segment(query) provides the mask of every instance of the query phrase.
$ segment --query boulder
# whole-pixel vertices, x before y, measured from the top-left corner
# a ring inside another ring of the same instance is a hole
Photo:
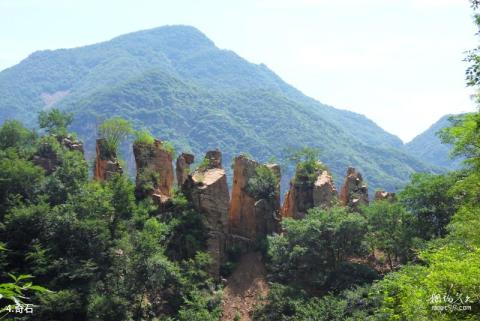
[[[388,192],[381,190],[375,192],[375,201],[379,201],[386,200],[393,203],[394,202],[396,201],[396,193],[392,192]]]
[[[151,195],[161,204],[165,203],[172,195],[174,177],[173,162],[172,154],[166,150],[160,140],[155,139],[153,144],[143,143],[134,143],[133,150],[137,171],[136,177],[137,185],[136,189],[138,197],[145,197],[145,191],[142,185],[145,178],[153,182],[153,190],[148,193],[146,193]]]
[[[254,242],[271,234],[279,231],[279,227],[280,217],[279,213],[280,205],[280,185],[277,183],[275,196],[271,199],[256,199],[247,193],[247,185],[250,178],[254,177],[256,168],[261,165],[257,162],[249,159],[243,155],[234,158],[232,193],[232,198],[228,214],[229,222],[229,233],[248,239]],[[280,167],[277,165],[270,164],[266,165],[277,177],[280,182]]]
[[[96,144],[96,155],[94,169],[94,179],[98,181],[103,181],[107,180],[117,173],[122,175],[123,170],[117,158],[117,154],[111,154],[106,147],[106,140],[102,138],[103,139],[97,139]]]
[[[358,210],[361,205],[368,205],[369,201],[368,194],[368,189],[367,185],[363,182],[363,178],[360,172],[358,172],[354,167],[349,167],[347,171],[345,179],[340,194],[340,203],[343,205],[348,207],[353,210]]]
[[[194,163],[194,155],[192,154],[187,153],[183,153],[177,158],[176,163],[176,168],[177,186],[181,187],[188,178],[188,176],[190,172],[190,165]]]

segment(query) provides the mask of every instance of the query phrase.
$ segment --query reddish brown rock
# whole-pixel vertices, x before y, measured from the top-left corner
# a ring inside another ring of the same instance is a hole
[[[162,142],[156,139],[153,144],[138,143],[134,143],[133,148],[137,171],[137,196],[147,196],[141,194],[150,194],[161,204],[165,203],[172,195],[174,175],[172,154],[164,149]],[[142,186],[145,180],[151,181],[153,184],[153,191],[145,192]]]
[[[360,172],[356,171],[356,168],[349,167],[340,194],[340,200],[341,204],[348,207],[353,210],[358,210],[361,205],[368,205],[369,201],[368,196],[368,189],[367,185],[363,182],[363,178]]]
[[[282,208],[282,217],[291,217],[297,219],[302,219],[310,208],[316,207],[329,208],[334,204],[337,198],[337,192],[332,179],[326,170],[318,173],[316,178],[313,182],[310,177],[296,177],[290,184],[290,188],[286,195]]]
[[[181,187],[186,180],[187,180],[188,176],[190,173],[190,165],[193,164],[194,160],[194,155],[192,154],[186,153],[182,153],[177,159],[176,164],[176,168],[177,186]]]
[[[116,155],[111,155],[108,151],[106,147],[106,143],[105,139],[97,139],[96,144],[96,156],[94,168],[94,179],[98,181],[103,181],[107,180],[117,173],[122,174],[123,170],[118,160]]]
[[[232,198],[229,210],[229,233],[237,235],[253,241],[263,238],[267,235],[279,231],[279,226],[280,216],[279,212],[280,204],[280,188],[279,183],[276,187],[276,196],[272,199],[256,199],[247,193],[247,185],[250,178],[254,177],[256,168],[261,165],[257,162],[249,159],[244,156],[239,156],[234,159],[234,169],[232,189]],[[280,182],[280,169],[278,165],[266,165],[277,177]]]
[[[396,193],[392,192],[388,192],[381,190],[375,192],[375,201],[379,201],[386,200],[393,203],[394,202],[396,201]]]
[[[209,169],[201,168],[190,174],[183,185],[183,191],[194,207],[202,216],[203,223],[207,230],[208,235],[207,244],[207,250],[211,257],[213,262],[210,268],[211,275],[215,277],[219,277],[220,265],[225,259],[225,252],[228,217],[229,195],[226,174],[224,169],[220,168],[211,168]]]

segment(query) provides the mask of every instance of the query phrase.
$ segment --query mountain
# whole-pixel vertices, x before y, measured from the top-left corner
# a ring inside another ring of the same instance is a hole
[[[447,144],[443,144],[437,134],[442,129],[451,125],[448,119],[453,115],[445,115],[424,132],[417,136],[411,141],[405,145],[407,151],[421,160],[434,165],[452,170],[460,168],[461,159],[452,159],[449,155],[451,148],[451,146]]]
[[[338,185],[348,166],[355,166],[362,172],[372,188],[396,189],[404,184],[412,173],[418,171],[434,171],[438,169],[408,154],[397,137],[386,132],[364,116],[328,106],[306,96],[285,82],[263,64],[252,64],[231,51],[218,49],[212,41],[195,28],[187,26],[167,26],[120,36],[106,42],[78,48],[35,52],[17,65],[0,72],[0,123],[9,118],[17,118],[33,126],[39,111],[53,106],[75,113],[73,128],[85,142],[87,150],[92,151],[97,125],[102,120],[116,115],[132,120],[136,128],[148,129],[157,137],[172,141],[179,151],[192,151],[199,157],[208,149],[221,148],[227,169],[233,156],[246,151],[262,162],[273,156],[281,159],[285,148],[309,146],[319,148],[322,160],[330,167]],[[131,165],[131,153],[125,156]]]

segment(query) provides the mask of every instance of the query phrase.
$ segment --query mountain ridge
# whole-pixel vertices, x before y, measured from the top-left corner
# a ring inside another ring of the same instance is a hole
[[[73,127],[86,142],[87,149],[91,148],[97,124],[103,119],[116,115],[132,120],[137,128],[146,128],[160,138],[171,140],[179,150],[188,149],[200,155],[206,149],[218,147],[224,151],[227,161],[240,152],[247,152],[264,161],[271,156],[281,158],[283,148],[308,146],[320,148],[322,159],[332,170],[339,184],[345,167],[355,166],[365,173],[373,188],[397,189],[402,186],[414,171],[440,171],[436,167],[423,163],[406,153],[399,138],[385,131],[365,116],[325,105],[305,95],[285,82],[263,64],[252,64],[231,51],[219,49],[203,33],[190,26],[167,26],[118,36],[109,41],[78,48],[36,52],[17,65],[0,73],[0,123],[9,118],[17,118],[33,125],[37,112],[46,107],[41,95],[54,95],[59,92],[68,92],[54,106],[76,113],[76,118]]]

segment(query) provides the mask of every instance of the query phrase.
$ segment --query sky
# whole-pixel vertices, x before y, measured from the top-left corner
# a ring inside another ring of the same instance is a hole
[[[108,40],[121,34],[165,25],[182,24],[195,26],[213,40],[219,48],[232,50],[252,63],[264,63],[286,81],[308,95],[328,105],[364,114],[390,133],[397,135],[406,142],[428,128],[443,115],[472,111],[476,108],[471,99],[472,90],[465,87],[465,52],[477,45],[471,9],[467,0],[186,0],[167,1],[163,0],[0,0],[0,70],[13,66],[36,50],[76,47]]]

